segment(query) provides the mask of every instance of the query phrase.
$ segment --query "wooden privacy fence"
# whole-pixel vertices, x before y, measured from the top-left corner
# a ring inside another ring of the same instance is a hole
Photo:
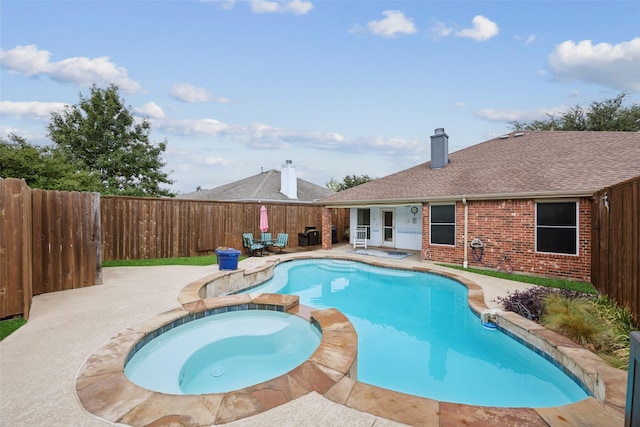
[[[640,321],[640,177],[598,191],[593,201],[592,216],[592,267],[591,276],[594,287],[600,292],[614,299],[620,304],[628,307],[634,315],[636,321]]]
[[[278,233],[289,233],[289,246],[298,246],[298,233],[304,231],[306,226],[315,226],[321,233],[322,221],[322,210],[320,206],[280,203],[236,202],[203,201],[197,200],[144,198],[113,196],[103,196],[101,202],[103,260],[143,259],[197,256],[213,254],[216,248],[222,246],[243,250],[242,233],[252,232],[257,239],[260,235],[259,222],[261,205],[267,207],[269,230],[275,239]],[[344,209],[335,209],[332,213],[338,236],[343,236],[349,220],[349,211]]]
[[[30,190],[23,180],[0,178],[0,319],[21,314],[27,319],[33,294],[83,287],[101,283],[101,260],[160,258],[212,254],[219,245],[242,249],[242,234],[248,231],[259,237],[260,206],[266,206],[269,218],[269,230],[274,236],[278,233],[289,233],[289,246],[298,246],[298,234],[308,226],[316,226],[322,237],[322,210],[320,206],[280,203],[224,202],[106,196],[101,199],[97,193],[88,193]],[[597,290],[630,308],[636,320],[640,320],[640,177],[600,190],[594,197],[592,212],[592,281]],[[349,209],[332,209],[331,216],[339,241],[349,225]]]
[[[0,179],[0,251],[0,318],[22,314],[27,319],[33,295],[32,290],[31,223],[31,192],[25,181],[16,179]]]
[[[0,244],[0,318],[18,315],[28,318],[32,296],[48,292],[85,287],[101,283],[101,239],[99,213],[100,198],[98,193],[88,193],[38,190],[31,190],[22,179],[0,179]]]
[[[217,247],[224,246],[242,249],[242,234],[249,231],[259,236],[260,206],[266,206],[269,218],[269,231],[273,233],[289,233],[289,246],[298,246],[297,233],[304,231],[305,226],[316,226],[321,234],[322,207],[317,206],[280,203],[222,202],[106,196],[101,199],[99,193],[89,193],[31,190],[22,179],[0,179],[0,319],[19,315],[28,318],[32,297],[42,293],[84,287],[102,283],[101,262],[107,260],[182,257],[213,254]],[[338,235],[343,236],[349,220],[348,211],[339,209],[331,212]]]

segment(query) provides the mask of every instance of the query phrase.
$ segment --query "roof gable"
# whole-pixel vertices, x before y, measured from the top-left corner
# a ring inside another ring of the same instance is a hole
[[[298,199],[290,199],[284,194],[280,192],[281,180],[281,172],[273,169],[268,171],[211,189],[202,190],[178,196],[179,198],[205,200],[230,201],[282,201],[304,203],[308,203],[333,194],[332,190],[317,185],[301,179],[297,178]]]

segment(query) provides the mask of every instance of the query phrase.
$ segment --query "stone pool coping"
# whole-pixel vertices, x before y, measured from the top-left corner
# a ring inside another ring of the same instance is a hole
[[[142,323],[128,328],[110,339],[86,360],[77,378],[76,388],[79,400],[88,411],[107,421],[135,426],[162,425],[178,422],[187,425],[204,425],[223,424],[261,413],[314,391],[324,395],[340,378],[356,376],[357,362],[357,335],[352,325],[344,315],[335,309],[317,310],[298,304],[298,296],[266,294],[250,295],[246,294],[201,300],[202,304],[191,305],[193,309],[177,308],[163,313]],[[136,385],[125,376],[124,369],[127,360],[140,346],[164,332],[186,322],[228,311],[253,310],[257,309],[281,311],[299,316],[315,324],[322,332],[321,344],[307,360],[287,373],[271,380],[235,391],[202,395],[174,395],[152,391]]]
[[[314,391],[332,401],[353,409],[409,425],[442,426],[491,422],[500,425],[581,425],[608,426],[624,424],[624,415],[627,372],[610,367],[596,355],[561,335],[510,312],[501,313],[497,320],[499,327],[517,339],[530,344],[581,381],[593,396],[573,404],[548,408],[498,408],[449,403],[391,391],[357,381],[357,336],[350,322],[337,310],[315,310],[298,304],[296,296],[262,294],[227,295],[243,288],[261,283],[272,277],[274,265],[294,259],[326,257],[363,262],[372,265],[421,271],[448,276],[468,287],[469,306],[477,314],[486,309],[482,287],[467,278],[422,266],[401,266],[388,262],[347,255],[305,255],[301,256],[286,256],[270,259],[258,268],[218,272],[189,284],[177,295],[181,307],[161,314],[141,324],[128,328],[110,339],[86,361],[78,376],[76,386],[81,403],[93,414],[108,421],[135,425],[160,425],[174,422],[186,425],[218,425],[258,414]],[[261,384],[232,392],[195,396],[168,395],[144,389],[130,382],[124,374],[124,364],[131,349],[147,335],[179,319],[219,307],[253,304],[280,306],[283,310],[310,320],[315,319],[323,331],[323,340],[317,351],[304,363],[287,374]]]

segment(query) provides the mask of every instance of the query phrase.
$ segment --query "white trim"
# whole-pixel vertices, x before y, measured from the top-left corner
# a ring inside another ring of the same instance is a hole
[[[580,256],[580,249],[579,245],[580,239],[579,204],[579,200],[553,200],[535,201],[534,210],[534,252],[538,254],[552,255],[573,256],[577,257]],[[551,203],[573,203],[575,206],[576,226],[542,226],[548,228],[555,228],[562,229],[575,228],[576,234],[575,248],[576,248],[575,253],[551,252],[539,251],[537,245],[537,239],[539,224],[538,226],[537,216],[538,210],[537,208],[538,204],[548,204]]]

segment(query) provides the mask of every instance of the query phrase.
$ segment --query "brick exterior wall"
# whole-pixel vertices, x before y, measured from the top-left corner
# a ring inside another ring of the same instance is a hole
[[[541,253],[535,253],[535,201],[531,199],[523,200],[502,200],[468,201],[468,237],[467,246],[475,237],[483,241],[485,248],[481,262],[474,260],[472,249],[468,248],[468,267],[494,267],[507,252],[515,272],[586,281],[590,281],[591,257],[591,203],[589,198],[581,198],[578,204],[579,215],[578,224],[578,256]],[[430,225],[429,218],[430,209],[428,204],[423,205],[422,214],[422,258],[427,260],[462,265],[464,260],[464,205],[460,201],[456,203],[456,246],[430,245],[429,229]],[[477,251],[476,260],[481,255]]]
[[[324,206],[322,208],[322,230],[321,241],[322,249],[329,250],[332,246],[332,235],[331,237],[333,223],[332,218],[332,210]]]

